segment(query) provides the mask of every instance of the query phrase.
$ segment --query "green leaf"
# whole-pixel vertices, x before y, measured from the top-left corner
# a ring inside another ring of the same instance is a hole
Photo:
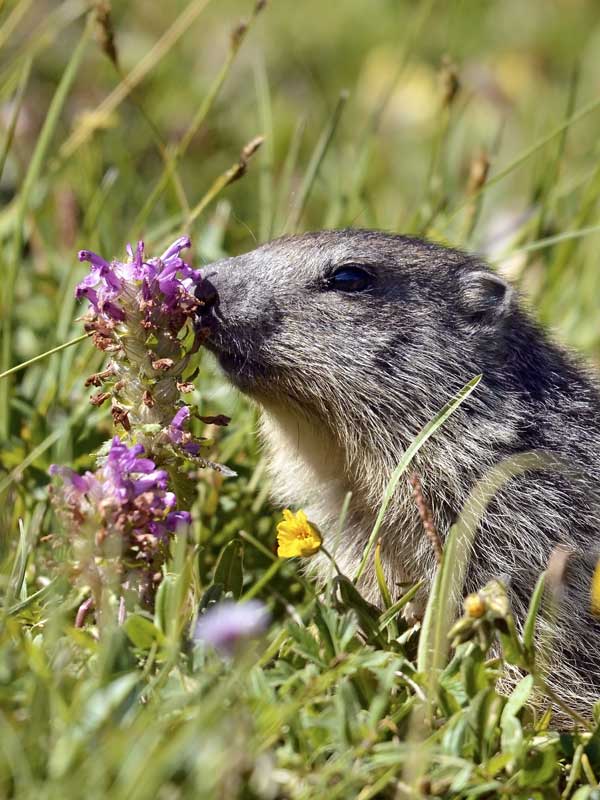
[[[420,581],[410,588],[407,592],[388,608],[385,612],[381,614],[379,621],[380,626],[380,630],[382,630],[389,625],[392,620],[396,619],[399,613],[413,598],[424,585],[425,581]]]
[[[220,584],[224,587],[225,592],[231,592],[237,601],[240,597],[242,592],[243,582],[243,543],[238,539],[232,539],[222,550],[219,556],[215,569],[213,579],[213,583]]]
[[[521,709],[530,697],[534,683],[533,675],[527,675],[519,681],[515,688],[508,698],[506,704],[502,717],[512,716],[516,716]]]
[[[224,594],[224,586],[219,583],[213,583],[202,596],[199,605],[199,613],[203,612],[211,606],[220,601]]]
[[[161,645],[164,641],[164,635],[160,629],[148,619],[138,614],[131,614],[126,619],[123,625],[123,629],[134,646],[142,650],[149,650],[152,645],[156,642]]]
[[[487,758],[496,749],[499,730],[499,726],[504,700],[492,687],[484,690],[473,700],[471,712],[478,734],[480,755],[481,760]]]
[[[544,572],[540,574],[530,601],[528,612],[523,632],[523,645],[527,654],[532,654],[534,650],[534,643],[537,618],[540,610],[544,594],[545,579],[546,573]]]
[[[584,751],[588,758],[592,769],[596,772],[600,772],[600,727],[597,727],[588,741]]]
[[[523,732],[522,727],[518,719],[513,716],[503,714],[501,720],[501,746],[502,750],[512,753],[516,758],[523,744]]]
[[[374,564],[375,562],[375,571],[380,594],[385,608],[388,609],[392,606],[393,602],[386,580],[382,565],[380,552],[381,550],[381,542],[379,541],[375,549]]]
[[[528,754],[523,767],[518,776],[518,783],[522,786],[540,786],[548,782],[553,779],[560,768],[558,762],[556,751],[554,747],[545,747],[547,748],[537,750]]]
[[[379,622],[380,610],[375,606],[367,602],[353,584],[344,576],[336,576],[333,583],[337,589],[343,604],[356,612],[361,627],[371,643],[375,643],[382,647],[384,646],[383,640],[379,628]]]

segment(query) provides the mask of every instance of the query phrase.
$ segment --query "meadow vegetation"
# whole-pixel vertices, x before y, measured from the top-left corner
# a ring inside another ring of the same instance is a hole
[[[226,384],[208,355],[194,353],[195,388],[185,401],[202,416],[228,415],[228,427],[192,420],[192,434],[211,437],[209,456],[237,474],[202,469],[189,500],[191,524],[172,538],[155,599],[119,611],[117,592],[100,615],[76,618],[91,589],[73,570],[73,532],[65,536],[49,501],[50,464],[94,471],[99,449],[116,431],[107,405],[90,405],[86,377],[103,369],[105,354],[84,337],[75,287],[88,272],[76,257],[80,248],[124,259],[126,243],[141,240],[156,255],[180,235],[190,235],[194,268],[284,233],[327,227],[363,226],[420,235],[482,253],[522,291],[536,317],[597,365],[600,360],[599,196],[600,12],[596,0],[452,0],[346,0],[342,3],[183,0],[167,3],[113,0],[9,0],[0,6],[0,442],[0,798],[171,800],[182,798],[294,798],[600,798],[600,715],[553,714],[531,643],[543,588],[540,582],[523,635],[516,634],[501,585],[492,584],[471,600],[450,635],[449,594],[461,527],[453,530],[422,629],[401,616],[414,588],[382,586],[379,607],[365,603],[349,577],[335,574],[322,594],[302,575],[302,559],[277,559],[274,537],[281,510],[271,507],[264,460],[255,435],[257,411]],[[206,609],[222,600],[262,601],[271,619],[263,634],[230,654],[211,647],[193,634]],[[505,664],[523,676],[508,696],[497,687]],[[336,531],[321,532],[328,547]]]

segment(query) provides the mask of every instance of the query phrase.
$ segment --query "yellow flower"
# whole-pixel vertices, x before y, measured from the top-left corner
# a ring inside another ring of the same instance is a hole
[[[591,613],[596,616],[600,616],[600,561],[598,559],[592,579],[590,596]]]
[[[484,601],[479,594],[469,594],[464,601],[464,608],[466,615],[472,618],[478,618],[482,617],[486,610],[486,606]]]
[[[280,558],[303,557],[311,556],[318,551],[322,543],[322,538],[317,528],[308,521],[304,512],[300,510],[295,514],[286,508],[283,512],[284,520],[277,525],[277,539],[278,545],[277,554]]]

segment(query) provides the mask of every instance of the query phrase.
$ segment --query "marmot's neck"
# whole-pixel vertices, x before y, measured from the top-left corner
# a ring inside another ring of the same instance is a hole
[[[344,451],[325,426],[321,427],[307,418],[285,407],[271,403],[262,409],[261,424],[261,435],[267,451],[273,493],[276,501],[282,505],[304,506],[308,504],[326,505],[333,495],[346,494],[351,488],[347,475]]]

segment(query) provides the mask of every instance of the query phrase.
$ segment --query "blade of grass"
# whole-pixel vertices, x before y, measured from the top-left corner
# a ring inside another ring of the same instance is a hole
[[[355,583],[359,580],[363,573],[378,535],[391,499],[402,476],[408,467],[412,459],[427,441],[470,395],[482,379],[482,374],[475,377],[464,386],[438,413],[422,430],[407,449],[405,453],[392,475],[386,489],[375,524],[363,553],[359,568],[354,578]]]
[[[88,238],[97,228],[98,220],[111,190],[115,184],[119,176],[118,170],[114,167],[110,167],[103,176],[100,183],[94,192],[86,208],[81,226],[82,236]]]
[[[2,317],[3,327],[2,356],[0,362],[0,368],[3,372],[9,369],[12,349],[12,311],[14,307],[14,292],[23,242],[24,226],[31,193],[38,179],[56,129],[61,112],[80,65],[93,29],[93,19],[90,14],[80,39],[64,71],[49,108],[32,156],[17,202],[16,221],[11,251],[2,293]],[[5,381],[0,384],[0,436],[7,438],[10,430],[9,381]]]
[[[383,613],[380,618],[380,630],[383,630],[398,614],[401,609],[407,605],[424,585],[424,581],[420,581],[413,586],[400,598]]]
[[[523,253],[535,252],[565,241],[582,238],[600,232],[600,225],[592,225],[575,230],[566,232],[541,239],[511,250],[507,254],[503,254],[488,261],[493,264],[499,263],[508,255],[517,255]]]
[[[36,602],[42,600],[53,592],[61,579],[59,576],[55,576],[48,584],[18,603],[8,608],[7,613],[10,616],[18,613],[24,610]]]
[[[10,375],[18,372],[37,362],[80,342],[89,337],[88,333],[85,333],[69,341],[42,353],[5,371],[0,374],[0,380]]]
[[[541,236],[546,229],[550,203],[555,202],[553,189],[557,185],[564,156],[569,128],[568,126],[560,134],[553,158],[548,163],[548,159],[544,159],[542,166],[543,172],[540,181],[539,197],[540,205],[535,238]],[[574,113],[579,82],[580,69],[578,64],[572,74],[568,91],[565,111],[563,116],[565,120],[569,119]]]
[[[35,29],[27,33],[22,50],[7,61],[7,66],[0,69],[0,86],[4,86],[9,74],[27,60],[34,61],[36,56],[54,43],[59,34],[72,23],[89,11],[89,2],[85,0],[67,0],[45,14],[38,14],[36,19],[39,23]],[[13,31],[9,31],[8,37],[3,36],[4,39],[11,38]]]
[[[563,240],[557,250],[547,272],[547,281],[549,288],[545,301],[547,306],[561,284],[559,278],[564,274],[567,266],[571,261],[574,255],[576,244],[574,236]],[[594,171],[592,179],[584,191],[579,206],[578,212],[574,219],[574,228],[582,230],[593,215],[595,217],[598,204],[598,198],[600,194],[600,164]]]
[[[32,0],[20,0],[12,10],[0,28],[0,48],[1,50],[13,35],[19,24],[31,6]]]
[[[250,142],[243,149],[239,160],[230,167],[216,179],[198,203],[191,211],[188,216],[185,225],[187,231],[193,223],[219,194],[223,189],[243,176],[246,172],[248,161],[263,143],[263,136],[257,136]]]
[[[327,576],[327,583],[330,584],[336,572],[336,560],[339,547],[342,538],[342,534],[349,511],[352,497],[352,492],[348,491],[345,496],[338,517],[333,538],[333,546]]]
[[[0,154],[0,178],[2,177],[7,157],[13,142],[15,132],[25,93],[29,78],[32,60],[26,59],[23,66],[18,84],[13,101],[13,107],[11,116]]]
[[[321,165],[330,146],[336,131],[349,95],[347,91],[342,91],[340,95],[329,121],[321,135],[313,152],[295,202],[293,205],[284,228],[285,233],[296,232],[307,201],[319,172]]]
[[[473,542],[477,531],[489,503],[501,488],[514,478],[530,470],[561,470],[565,467],[557,458],[543,452],[529,451],[509,458],[492,468],[477,482],[463,506],[457,521],[452,527],[445,543],[441,564],[438,568],[423,620],[418,649],[417,670],[429,676],[431,696],[437,674],[444,664],[448,650],[448,633],[456,615],[457,603],[462,594]]]
[[[283,234],[285,222],[283,215],[285,205],[291,206],[290,198],[292,182],[298,161],[301,144],[306,123],[304,119],[300,119],[295,128],[285,159],[278,183],[275,202],[275,217],[273,225],[273,229],[279,235]]]
[[[265,135],[265,145],[262,149],[260,157],[259,188],[259,242],[267,241],[271,238],[274,219],[274,184],[273,173],[274,157],[273,136],[274,132],[269,84],[264,61],[260,61],[255,68],[255,85],[258,104],[259,124]]]
[[[450,224],[463,209],[476,198],[509,175],[541,149],[558,137],[568,128],[600,108],[600,98],[596,98],[585,104],[567,119],[551,130],[551,132],[542,137],[494,175],[489,178],[479,190],[461,201],[451,214],[446,219],[446,231]]]
[[[374,557],[376,577],[382,601],[386,610],[390,608],[393,604],[392,598],[386,580],[381,559],[381,541],[378,541],[375,550],[375,559]]]
[[[544,571],[539,577],[530,601],[528,612],[523,631],[523,645],[527,652],[533,652],[537,618],[542,604],[544,593],[546,573]]]
[[[277,559],[269,567],[241,597],[238,602],[243,603],[255,597],[275,576],[283,563],[281,559]]]

